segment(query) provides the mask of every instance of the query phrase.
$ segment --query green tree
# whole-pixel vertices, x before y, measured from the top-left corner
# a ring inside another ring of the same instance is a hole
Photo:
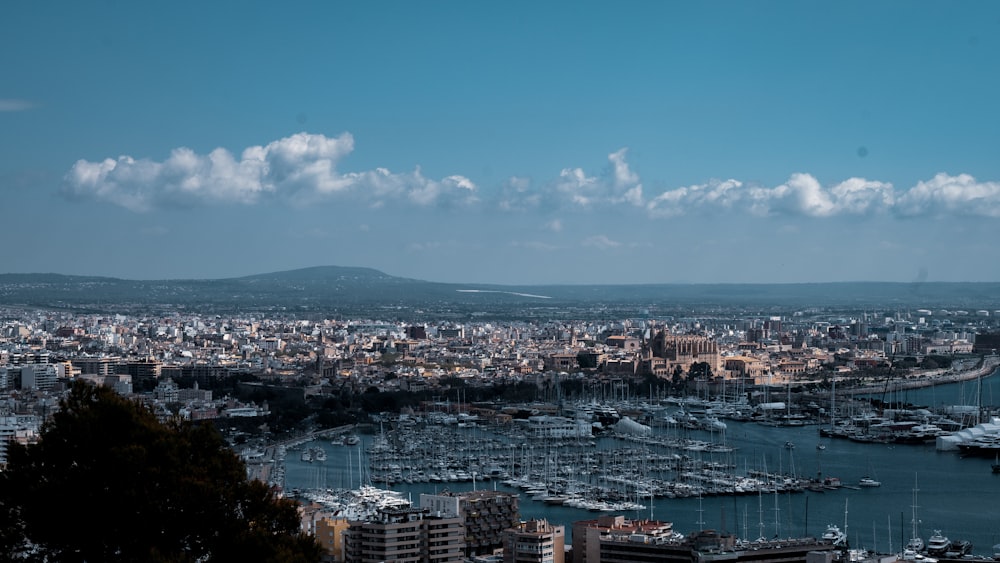
[[[223,561],[238,560],[303,562],[320,560],[321,549],[314,539],[301,533],[295,502],[279,498],[267,484],[247,478],[245,465],[212,427],[177,421],[162,424],[144,404],[123,398],[107,388],[77,382],[60,404],[60,409],[43,427],[39,443],[27,446],[11,444],[6,470],[0,476],[0,542],[0,559],[23,561]]]

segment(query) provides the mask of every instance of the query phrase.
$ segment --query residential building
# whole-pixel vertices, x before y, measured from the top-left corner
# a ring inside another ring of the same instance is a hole
[[[596,519],[576,521],[572,524],[573,538],[573,563],[593,563],[600,560],[602,538],[616,537],[630,537],[636,535],[647,537],[676,539],[670,522],[643,520],[630,520],[620,515],[614,516],[603,516]]]
[[[468,491],[456,493],[420,494],[420,507],[430,510],[432,514],[461,516],[465,527],[466,556],[490,554],[503,547],[503,531],[515,526],[520,522],[518,502],[519,498],[518,494],[499,491]]]
[[[349,563],[377,563],[391,560],[397,562],[459,563],[463,560],[465,530],[460,517],[446,517],[432,516],[427,508],[385,508],[379,510],[375,517],[366,521],[351,521],[348,528],[344,533],[344,547],[345,561]]]
[[[551,525],[546,519],[525,521],[504,532],[504,563],[564,563],[565,557],[565,530],[564,526]]]

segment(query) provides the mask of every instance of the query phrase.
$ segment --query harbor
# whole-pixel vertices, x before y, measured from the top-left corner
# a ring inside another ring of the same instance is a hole
[[[648,434],[606,434],[589,438],[525,439],[512,435],[511,428],[471,425],[414,423],[411,428],[375,426],[353,446],[325,438],[301,446],[326,451],[326,462],[304,462],[294,449],[285,458],[285,490],[320,491],[376,486],[415,500],[420,493],[482,489],[518,492],[522,518],[542,518],[567,524],[601,512],[672,521],[676,530],[714,529],[734,533],[743,538],[821,536],[831,524],[844,531],[851,545],[885,553],[899,551],[915,532],[926,539],[938,531],[955,541],[971,543],[971,554],[992,555],[992,546],[1000,541],[1000,478],[991,471],[992,460],[965,458],[953,452],[938,452],[932,443],[869,443],[820,437],[818,424],[772,426],[751,421],[725,420],[725,430],[690,429],[671,424],[653,425]],[[934,404],[963,400],[968,382],[907,391],[910,402]],[[986,377],[976,395],[991,397],[1000,377]],[[673,406],[663,417],[679,412]]]

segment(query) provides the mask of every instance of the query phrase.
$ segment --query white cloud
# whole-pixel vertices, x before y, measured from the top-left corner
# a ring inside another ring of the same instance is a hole
[[[604,235],[596,235],[584,239],[581,244],[586,247],[590,247],[597,248],[602,250],[620,247],[622,243],[615,241]]]
[[[886,211],[892,208],[895,198],[891,184],[859,178],[852,178],[829,188],[823,187],[817,179],[808,174],[796,173],[791,176],[787,182],[772,188],[748,185],[733,179],[689,186],[666,191],[651,200],[645,207],[652,217],[670,217],[693,211],[714,210],[732,210],[746,212],[760,216],[780,214],[814,217],[828,217],[840,215],[861,215]]]
[[[901,215],[916,215],[947,214],[1000,217],[1000,182],[977,182],[975,178],[967,174],[955,176],[939,173],[930,180],[921,182],[900,196],[896,208]]]
[[[609,154],[608,158],[611,163],[613,170],[613,191],[614,195],[611,199],[616,202],[623,202],[638,206],[643,205],[642,185],[637,174],[632,171],[625,159],[627,148],[623,148],[613,153]]]
[[[0,99],[0,112],[12,112],[29,110],[38,107],[36,103],[27,100],[15,99]]]
[[[163,162],[127,156],[96,161],[78,160],[65,176],[64,194],[111,203],[139,212],[165,206],[192,206],[206,204],[257,204],[265,200],[285,200],[300,204],[311,204],[331,199],[352,201],[373,208],[403,205],[422,207],[472,206],[482,203],[479,187],[467,176],[455,174],[438,179],[426,177],[419,167],[401,174],[382,167],[362,171],[342,172],[338,167],[355,150],[354,139],[348,132],[332,138],[319,134],[299,133],[264,145],[245,148],[238,157],[222,147],[202,155],[186,147],[174,149]],[[734,179],[716,180],[670,189],[654,196],[646,195],[640,176],[629,166],[627,147],[608,154],[606,169],[593,176],[580,167],[566,167],[550,182],[535,182],[524,176],[512,176],[495,190],[489,206],[504,211],[551,211],[563,209],[601,213],[611,205],[640,209],[653,219],[696,213],[739,213],[762,217],[777,216],[821,218],[889,214],[897,216],[942,215],[1000,217],[1000,182],[981,182],[966,173],[955,176],[942,173],[907,190],[896,190],[891,183],[855,177],[827,186],[808,173],[793,173],[785,182],[771,188]],[[32,107],[30,103],[17,100],[0,100],[0,110],[15,111]],[[551,220],[544,228],[558,233],[562,228],[560,220]],[[594,246],[614,241],[590,241]]]
[[[590,176],[581,168],[564,168],[557,179],[549,185],[550,195],[555,197],[555,204],[567,202],[575,206],[586,208],[599,205],[624,203],[636,206],[643,206],[643,189],[637,174],[632,171],[626,160],[627,148],[623,148],[608,155],[609,169],[600,176]]]
[[[202,203],[255,204],[265,196],[284,197],[306,202],[332,197],[358,197],[373,207],[403,200],[422,206],[476,202],[477,187],[470,179],[456,174],[437,181],[423,176],[419,168],[409,173],[393,173],[383,167],[363,172],[339,173],[337,164],[354,150],[354,139],[348,132],[334,138],[316,134],[300,133],[264,145],[245,148],[238,161],[227,149],[218,148],[203,156],[187,148],[177,148],[162,162],[123,156],[98,162],[79,160],[65,176],[65,191],[68,195],[110,202],[135,211],[144,211],[164,205],[194,205]]]

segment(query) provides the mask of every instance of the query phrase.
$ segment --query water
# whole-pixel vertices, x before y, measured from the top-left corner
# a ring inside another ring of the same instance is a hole
[[[894,552],[912,536],[912,515],[916,504],[919,536],[925,540],[938,529],[952,540],[971,540],[976,554],[992,554],[992,546],[1000,542],[1000,475],[991,473],[991,460],[959,457],[955,452],[937,452],[933,446],[869,444],[819,437],[817,426],[777,427],[727,421],[726,442],[737,448],[728,459],[740,470],[763,467],[803,476],[836,476],[846,484],[855,484],[866,474],[879,480],[882,487],[756,496],[661,499],[639,499],[648,508],[626,516],[671,521],[675,529],[684,533],[706,528],[728,531],[746,538],[821,535],[829,523],[844,527],[846,506],[847,532],[852,546]],[[325,447],[329,458],[324,464],[300,462],[297,451],[291,450],[286,461],[286,488],[355,487],[359,484],[358,456],[372,439],[366,436],[359,447],[346,447],[318,441],[311,445]],[[905,400],[921,405],[970,404],[969,395],[978,396],[976,381],[908,391]],[[570,537],[572,521],[595,518],[597,513],[533,501],[521,494],[521,519],[542,518],[565,526]],[[391,488],[408,493],[416,505],[420,493],[473,490],[473,483],[416,483],[395,485]],[[1000,377],[983,378],[983,404],[992,404],[986,397],[1000,397]],[[482,482],[475,487],[520,492],[496,482]],[[610,447],[615,441],[602,437],[597,447]],[[692,433],[691,437],[710,440],[712,435]],[[796,445],[791,451],[783,446],[790,441]],[[816,448],[818,442],[827,446],[823,451]]]

